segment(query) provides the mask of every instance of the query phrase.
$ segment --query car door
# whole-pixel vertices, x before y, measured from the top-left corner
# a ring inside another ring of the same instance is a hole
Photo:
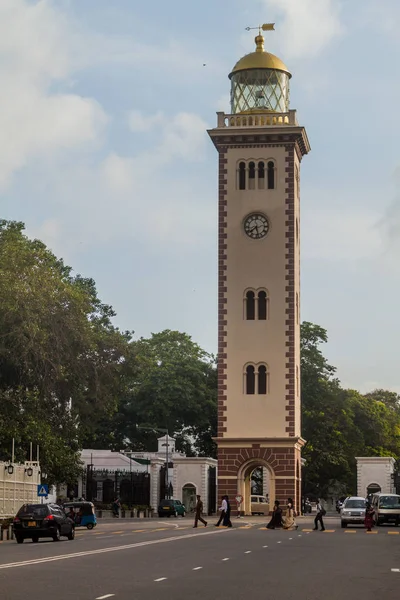
[[[66,516],[63,510],[58,506],[54,506],[53,509],[53,513],[55,517],[60,528],[60,531],[61,535],[66,535],[70,533],[71,525],[69,520]]]

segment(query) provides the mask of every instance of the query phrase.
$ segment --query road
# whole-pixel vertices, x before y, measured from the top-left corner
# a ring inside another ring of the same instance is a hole
[[[299,530],[291,532],[265,530],[261,518],[235,520],[233,529],[216,528],[211,524],[206,528],[193,529],[191,520],[187,518],[131,522],[123,521],[101,522],[93,532],[78,529],[75,541],[63,540],[57,543],[43,540],[39,544],[7,542],[0,543],[0,587],[2,600],[41,600],[44,596],[60,600],[96,600],[110,598],[117,600],[188,600],[240,600],[244,598],[267,598],[271,600],[335,600],[352,599],[375,600],[379,597],[389,600],[398,600],[400,585],[400,528],[383,527],[368,535],[362,528],[341,530],[338,518],[326,519],[326,532],[313,532],[311,519],[299,519]]]

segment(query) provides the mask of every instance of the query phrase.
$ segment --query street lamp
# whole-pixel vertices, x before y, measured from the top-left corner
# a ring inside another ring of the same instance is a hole
[[[12,464],[8,464],[10,465],[5,466],[5,472],[6,470],[9,475],[12,475],[14,471],[14,468]]]
[[[149,431],[166,433],[166,463],[165,484],[166,490],[165,492],[166,498],[169,498],[169,441],[169,435],[168,428],[161,428],[149,426],[142,426],[136,425],[137,429],[147,430]]]
[[[30,477],[33,475],[33,471],[32,467],[29,467],[25,469],[25,473]]]

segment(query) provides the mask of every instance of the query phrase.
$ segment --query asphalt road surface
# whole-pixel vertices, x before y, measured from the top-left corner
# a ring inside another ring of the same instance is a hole
[[[312,520],[301,518],[298,531],[265,530],[261,518],[235,520],[233,529],[215,528],[210,520],[208,528],[192,529],[192,521],[187,518],[129,522],[125,521],[101,522],[93,532],[77,529],[76,540],[56,542],[44,540],[36,544],[26,541],[21,546],[12,541],[0,543],[0,600],[41,600],[46,597],[56,600],[105,600],[110,597],[119,600],[233,600],[266,598],[270,600],[377,600],[398,600],[400,596],[400,528],[382,527],[369,534],[362,528],[341,530],[338,518],[326,519],[326,532],[312,532]]]

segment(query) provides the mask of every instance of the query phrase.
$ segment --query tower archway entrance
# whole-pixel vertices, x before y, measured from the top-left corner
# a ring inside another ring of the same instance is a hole
[[[241,509],[242,514],[249,516],[255,513],[259,513],[268,514],[271,509],[271,501],[275,496],[275,474],[270,464],[264,460],[255,458],[247,461],[238,469],[238,492],[243,498]]]

